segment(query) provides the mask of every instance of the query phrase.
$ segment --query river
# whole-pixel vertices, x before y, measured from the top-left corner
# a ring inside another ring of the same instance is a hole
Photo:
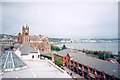
[[[64,44],[67,46],[65,47],[75,48],[73,49],[78,49],[83,50],[81,49],[95,50],[105,51],[109,51],[113,53],[111,54],[118,54],[118,43],[116,42],[106,42],[102,43],[68,43]],[[62,44],[57,45],[61,47],[64,45]],[[119,50],[120,50],[120,49],[119,48]]]

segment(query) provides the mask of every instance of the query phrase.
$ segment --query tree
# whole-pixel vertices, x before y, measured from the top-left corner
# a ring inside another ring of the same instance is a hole
[[[110,56],[111,55],[104,51],[100,53],[99,54],[99,58],[105,60],[109,58]]]
[[[63,50],[68,48],[65,46],[65,43],[62,47],[62,51]]]
[[[118,56],[117,60],[120,65],[120,56]]]
[[[63,59],[59,58],[57,60],[56,58],[55,64],[60,67],[62,66],[62,60]]]
[[[54,51],[60,51],[60,48],[57,46],[55,46],[51,45],[51,50]]]

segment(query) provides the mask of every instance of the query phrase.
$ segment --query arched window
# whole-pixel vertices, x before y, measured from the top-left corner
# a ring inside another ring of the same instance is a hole
[[[44,49],[41,50],[44,51]]]
[[[32,55],[32,59],[34,59],[34,55]]]

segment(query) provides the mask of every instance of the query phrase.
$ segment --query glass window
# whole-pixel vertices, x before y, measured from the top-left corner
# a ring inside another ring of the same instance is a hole
[[[40,58],[40,55],[38,55],[38,58]]]
[[[34,55],[32,55],[32,59],[34,59]]]

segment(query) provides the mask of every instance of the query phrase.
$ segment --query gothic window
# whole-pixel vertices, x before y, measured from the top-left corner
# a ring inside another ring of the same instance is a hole
[[[41,50],[44,51],[44,49]]]
[[[28,33],[25,33],[25,35],[28,35]]]

